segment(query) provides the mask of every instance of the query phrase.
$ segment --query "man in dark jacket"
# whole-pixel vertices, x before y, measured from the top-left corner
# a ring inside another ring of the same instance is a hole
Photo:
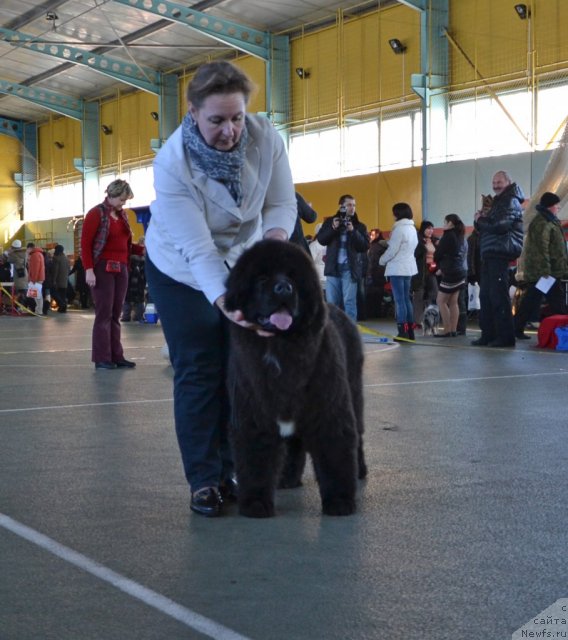
[[[479,233],[479,242],[481,262],[480,293],[480,307],[479,322],[481,330],[481,337],[471,343],[476,346],[511,347],[515,345],[515,333],[509,291],[509,263],[520,256],[523,242],[522,219],[522,205],[524,194],[505,171],[498,171],[493,177],[492,184],[495,195],[488,211],[478,211],[475,216],[474,226]]]
[[[552,314],[566,314],[565,293],[562,280],[568,277],[568,253],[563,231],[557,215],[560,208],[560,199],[555,193],[545,192],[536,207],[537,213],[528,227],[522,261],[522,281],[528,284],[515,317],[516,339],[530,339],[524,332],[527,321],[538,311],[544,292],[536,286],[540,278],[552,277],[556,279],[545,294]]]
[[[343,308],[348,316],[355,322],[357,321],[357,282],[362,278],[362,265],[358,254],[368,252],[369,242],[366,226],[358,220],[356,212],[356,203],[353,196],[346,194],[339,198],[339,210],[335,216],[326,219],[317,235],[317,239],[322,245],[327,247],[324,273],[326,277],[326,299],[331,303]]]
[[[314,223],[317,218],[317,213],[305,199],[296,191],[297,211],[297,215],[295,227],[290,238],[290,241],[299,245],[308,253],[311,255],[309,246],[304,236],[303,230],[301,222]]]

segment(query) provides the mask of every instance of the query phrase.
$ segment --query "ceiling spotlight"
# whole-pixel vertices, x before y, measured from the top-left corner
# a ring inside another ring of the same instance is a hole
[[[399,39],[393,38],[394,39],[389,39],[389,44],[395,54],[401,54],[405,52],[407,47],[403,45]]]
[[[58,15],[54,12],[49,10],[46,14],[45,19],[50,22],[52,23],[52,30],[55,31],[56,29],[56,22],[58,19]]]
[[[524,20],[530,17],[530,10],[526,4],[516,4],[514,7],[515,10],[520,19]]]
[[[63,142],[58,141],[54,141],[54,146],[58,149],[63,149],[65,145],[64,144]]]
[[[104,135],[108,135],[112,134],[113,130],[112,127],[104,124],[102,124],[101,127],[101,129]]]
[[[309,70],[302,67],[296,67],[295,72],[300,79],[306,79],[310,77],[310,72]]]
[[[150,114],[153,120],[157,121],[159,120],[159,116],[158,112],[154,111],[151,111]]]

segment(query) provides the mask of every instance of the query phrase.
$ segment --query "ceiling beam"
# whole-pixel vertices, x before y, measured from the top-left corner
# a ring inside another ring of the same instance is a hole
[[[74,65],[80,65],[114,78],[124,83],[154,94],[159,94],[160,72],[146,67],[142,67],[131,62],[126,62],[73,46],[43,43],[36,38],[15,30],[0,27],[0,38],[6,43],[17,48],[21,48],[64,60]]]
[[[162,30],[172,24],[171,20],[161,19],[136,31],[110,43],[95,48],[92,53],[101,55],[111,50],[118,45],[123,46],[127,46],[145,37]],[[53,10],[69,0],[49,0],[49,1],[27,12],[6,26],[6,28],[17,29],[25,25],[43,15],[48,11]],[[21,86],[28,87],[47,80],[57,75],[74,68],[74,64],[66,62],[58,66],[26,79],[21,82]],[[193,5],[194,10],[206,10],[221,3],[223,0],[202,0]],[[4,98],[0,95],[0,101]]]
[[[0,93],[26,100],[49,110],[69,117],[76,120],[81,120],[83,112],[83,101],[77,98],[58,93],[42,88],[35,88],[4,80],[0,80]]]
[[[183,25],[225,44],[265,61],[269,61],[271,56],[270,48],[271,40],[271,34],[267,31],[262,31],[247,27],[231,21],[215,17],[197,10],[166,0],[113,0],[114,2],[142,10]]]

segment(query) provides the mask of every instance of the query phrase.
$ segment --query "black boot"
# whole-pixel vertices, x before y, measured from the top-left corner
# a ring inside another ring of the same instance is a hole
[[[409,338],[407,327],[408,327],[407,323],[398,323],[397,326],[398,330],[398,334],[397,335],[394,339],[395,341],[406,340]]]
[[[407,327],[408,339],[414,341],[415,339],[414,324],[412,323],[408,323]]]

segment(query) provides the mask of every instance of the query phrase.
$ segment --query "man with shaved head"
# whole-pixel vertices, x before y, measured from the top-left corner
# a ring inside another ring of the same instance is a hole
[[[479,233],[479,239],[481,262],[479,323],[481,330],[481,337],[471,343],[477,346],[504,347],[515,347],[515,333],[509,291],[509,264],[520,256],[523,241],[522,220],[522,204],[524,197],[522,191],[512,180],[506,171],[501,170],[495,173],[492,180],[494,195],[490,208],[476,212],[474,224]]]

